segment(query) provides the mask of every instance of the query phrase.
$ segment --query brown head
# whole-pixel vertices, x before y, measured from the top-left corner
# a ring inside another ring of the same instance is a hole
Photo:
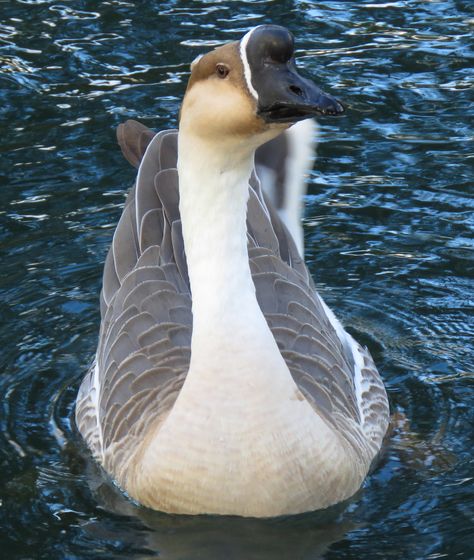
[[[257,146],[267,141],[298,121],[319,114],[341,114],[344,108],[336,99],[320,90],[314,83],[299,76],[295,64],[293,35],[283,27],[271,25],[261,25],[248,32],[241,41],[226,44],[196,59],[191,66],[191,74],[181,110],[180,129],[191,129],[193,134],[219,143],[230,137],[248,142]]]

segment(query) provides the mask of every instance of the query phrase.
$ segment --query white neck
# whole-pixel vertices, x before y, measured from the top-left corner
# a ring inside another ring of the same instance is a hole
[[[249,192],[249,179],[253,165],[254,151],[247,147],[238,150],[209,144],[189,134],[179,132],[178,167],[180,186],[180,207],[184,241],[193,302],[193,324],[192,353],[190,373],[209,376],[217,374],[221,380],[224,368],[229,374],[237,369],[254,376],[261,365],[259,356],[265,355],[265,349],[281,356],[257,302],[248,260],[246,217]]]
[[[246,217],[249,188],[248,183],[253,164],[253,153],[240,154],[223,152],[199,140],[180,132],[178,166],[180,189],[180,208],[184,241],[193,301],[193,329],[196,333],[213,326],[208,322],[218,320],[224,313],[232,322],[238,318],[231,315],[240,308],[235,299],[255,299],[255,292],[248,263]]]

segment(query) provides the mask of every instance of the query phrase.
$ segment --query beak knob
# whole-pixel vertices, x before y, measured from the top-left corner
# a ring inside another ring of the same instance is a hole
[[[257,114],[267,122],[296,122],[317,115],[338,115],[344,112],[344,107],[337,99],[321,90],[318,86],[311,81],[300,76],[297,70],[294,57],[294,39],[292,34],[284,27],[272,25],[261,25],[251,30],[243,39],[241,43],[241,49],[243,61],[250,90],[257,100]]]

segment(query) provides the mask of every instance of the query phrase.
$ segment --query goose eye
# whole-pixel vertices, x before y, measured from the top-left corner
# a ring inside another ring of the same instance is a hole
[[[229,73],[229,69],[226,65],[222,64],[217,64],[216,69],[216,73],[218,77],[222,79],[226,78]]]

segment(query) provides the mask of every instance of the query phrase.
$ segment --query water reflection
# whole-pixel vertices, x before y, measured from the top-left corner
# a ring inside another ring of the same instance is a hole
[[[321,558],[331,545],[343,539],[345,535],[357,527],[353,521],[341,518],[342,507],[322,513],[315,513],[289,518],[266,520],[247,519],[231,517],[197,516],[172,516],[137,508],[125,503],[123,497],[105,483],[95,489],[97,498],[109,511],[122,515],[140,519],[141,523],[138,530],[123,543],[137,550],[146,550],[150,553],[137,553],[136,558],[148,558],[159,552],[159,557],[171,560],[188,558],[219,559],[224,557],[237,560],[243,558],[255,560],[286,558]],[[101,526],[93,522],[83,527],[87,531],[92,531],[95,537],[100,537]]]

